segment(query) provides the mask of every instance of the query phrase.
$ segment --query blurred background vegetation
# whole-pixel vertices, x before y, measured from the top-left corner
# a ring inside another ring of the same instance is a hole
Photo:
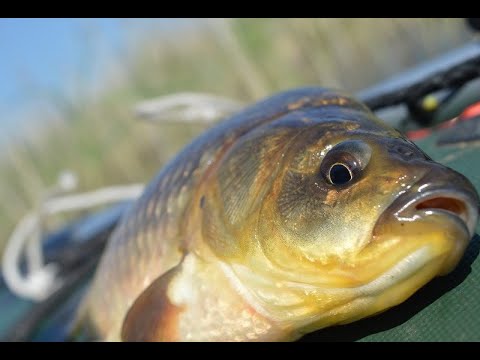
[[[340,88],[355,92],[407,67],[466,42],[472,36],[461,19],[215,19],[198,21],[194,26],[182,31],[163,33],[155,31],[129,47],[121,59],[122,66],[99,92],[78,97],[52,96],[52,104],[57,110],[54,116],[48,112],[34,114],[40,120],[2,145],[0,155],[0,252],[15,225],[25,213],[37,206],[44,191],[56,182],[59,172],[69,168],[79,177],[79,192],[104,186],[148,181],[181,147],[204,129],[205,125],[178,123],[173,118],[171,123],[154,124],[136,119],[132,110],[139,101],[182,91],[206,92],[233,98],[248,103],[280,90],[305,85],[317,85]],[[67,217],[61,216],[51,219],[50,227],[59,226]]]

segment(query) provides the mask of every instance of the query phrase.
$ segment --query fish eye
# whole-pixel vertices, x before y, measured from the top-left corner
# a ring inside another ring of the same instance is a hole
[[[342,185],[352,180],[353,176],[352,172],[351,171],[348,167],[347,165],[340,163],[336,163],[331,166],[328,176],[330,183],[334,185]]]
[[[349,140],[335,145],[324,157],[320,166],[320,172],[324,179],[330,184],[336,186],[341,186],[351,182],[357,179],[368,164],[371,156],[371,147],[366,143],[359,140]]]

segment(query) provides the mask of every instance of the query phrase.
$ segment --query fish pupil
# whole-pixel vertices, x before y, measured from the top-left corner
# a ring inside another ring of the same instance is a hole
[[[340,185],[344,184],[348,182],[352,179],[352,174],[349,168],[343,164],[335,163],[330,169],[329,175],[331,183],[335,185]]]

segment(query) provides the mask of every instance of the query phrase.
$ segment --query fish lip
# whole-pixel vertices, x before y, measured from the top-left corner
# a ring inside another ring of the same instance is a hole
[[[479,213],[478,204],[478,197],[470,192],[456,189],[448,189],[443,188],[439,189],[428,189],[428,191],[403,194],[396,198],[392,204],[387,208],[387,212],[392,211],[394,217],[401,221],[413,221],[428,214],[440,214],[447,216],[461,227],[464,227],[470,236],[470,238],[474,236]],[[466,208],[460,214],[443,208],[429,207],[415,208],[426,201],[440,198],[445,199],[449,199],[460,202]]]

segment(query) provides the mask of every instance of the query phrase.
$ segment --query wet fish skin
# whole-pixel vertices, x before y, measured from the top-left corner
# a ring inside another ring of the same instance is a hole
[[[280,93],[249,108],[202,134],[161,170],[126,215],[110,239],[89,291],[79,311],[77,328],[87,324],[98,339],[116,341],[230,341],[293,340],[304,334],[333,324],[346,323],[383,311],[402,302],[432,278],[453,269],[463,254],[477,222],[478,195],[469,181],[460,174],[433,161],[405,137],[376,118],[366,107],[344,93],[321,88],[303,88]],[[331,184],[330,171],[334,164],[347,164],[353,178],[345,184]]]

